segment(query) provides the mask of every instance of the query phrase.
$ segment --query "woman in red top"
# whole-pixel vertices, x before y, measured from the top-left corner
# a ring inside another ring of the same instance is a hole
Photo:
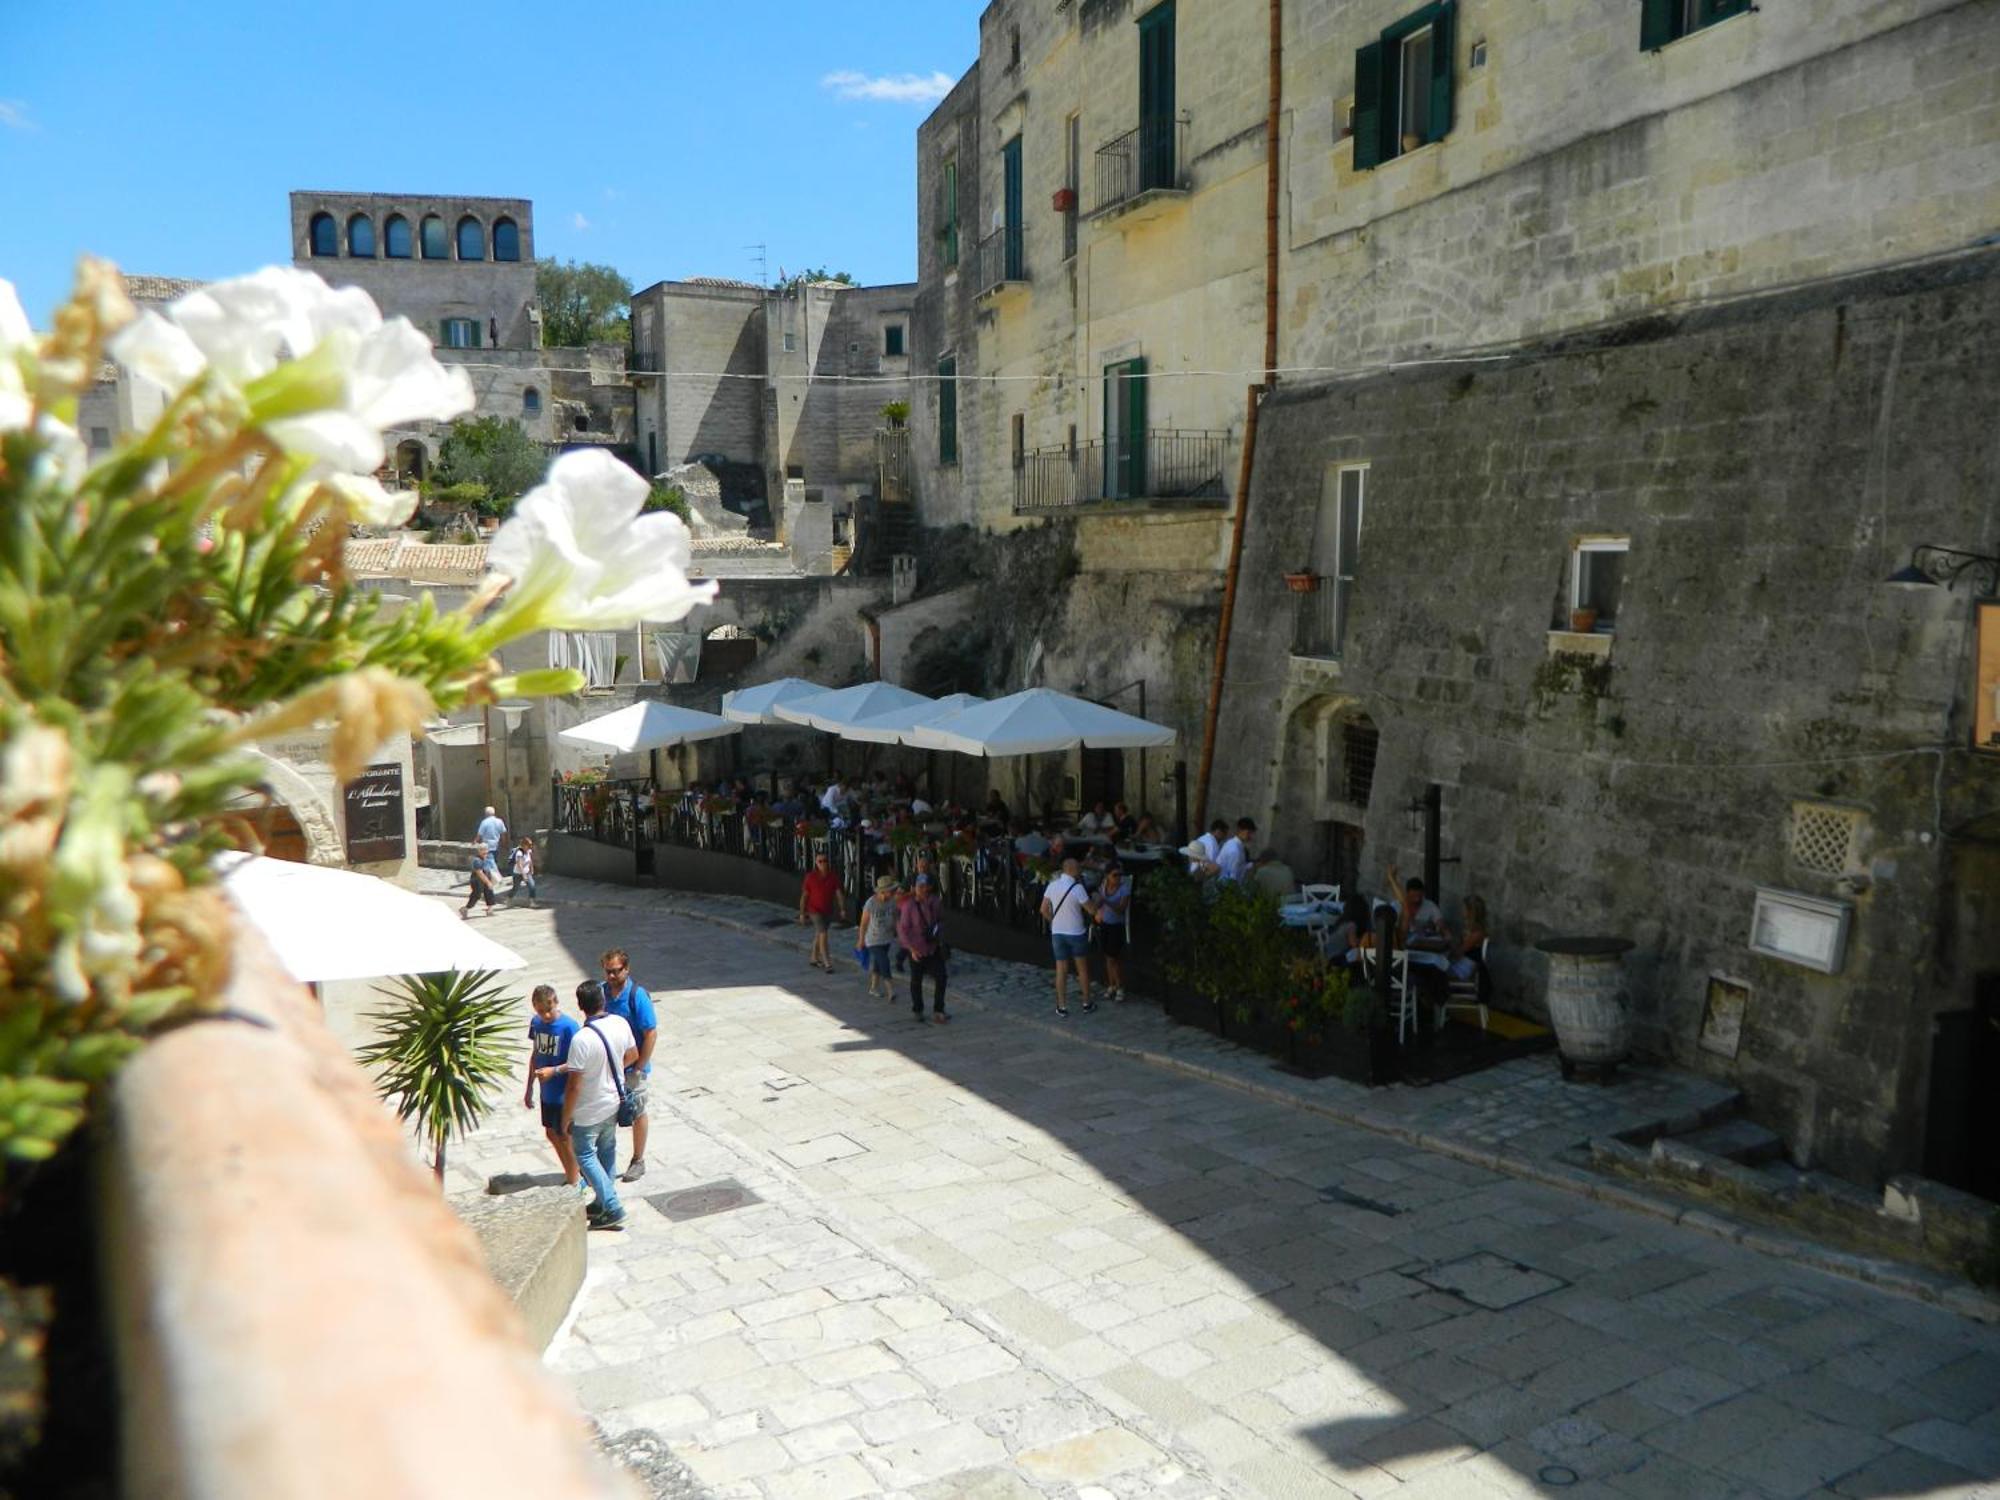
[[[837,914],[839,921],[845,922],[845,901],[838,877],[831,868],[829,856],[823,851],[816,856],[813,869],[805,875],[802,885],[798,918],[802,924],[810,920],[815,931],[809,961],[810,965],[831,973],[833,968],[828,951],[828,932]]]

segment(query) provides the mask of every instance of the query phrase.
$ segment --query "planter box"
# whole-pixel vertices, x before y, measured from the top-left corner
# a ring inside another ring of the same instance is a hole
[[[1165,990],[1163,1006],[1169,1018],[1176,1022],[1197,1027],[1217,1035],[1225,1035],[1220,1012],[1214,1003],[1177,985],[1168,985]]]
[[[1283,1061],[1290,1057],[1292,1034],[1281,1020],[1253,1012],[1247,1021],[1237,1019],[1232,1008],[1226,1016],[1224,1034],[1229,1040]]]
[[[1320,1042],[1315,1046],[1296,1034],[1291,1039],[1290,1070],[1309,1078],[1335,1076],[1372,1086],[1395,1082],[1400,1072],[1393,1033],[1383,1028],[1360,1032],[1337,1025],[1319,1033]]]

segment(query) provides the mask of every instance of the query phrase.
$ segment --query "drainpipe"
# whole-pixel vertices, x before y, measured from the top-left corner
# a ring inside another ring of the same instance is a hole
[[[1205,719],[1196,794],[1195,827],[1207,827],[1208,797],[1244,543],[1259,412],[1262,398],[1276,387],[1278,354],[1280,119],[1282,99],[1282,0],[1269,0],[1269,69],[1266,138],[1266,254],[1264,384],[1249,387],[1237,502],[1225,578],[1214,664]]]

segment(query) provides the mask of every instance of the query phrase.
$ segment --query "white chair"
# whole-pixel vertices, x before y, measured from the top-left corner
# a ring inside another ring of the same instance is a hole
[[[1340,899],[1340,885],[1318,883],[1316,884],[1302,884],[1299,888],[1299,894],[1302,900],[1309,903],[1337,904]]]
[[[1453,975],[1448,980],[1447,998],[1436,1007],[1436,1023],[1441,1028],[1450,1009],[1473,1010],[1477,1012],[1481,1030],[1486,1031],[1488,1023],[1488,1009],[1484,996],[1487,956],[1491,938],[1483,939],[1476,955],[1473,974],[1469,978],[1461,979]]]
[[[1406,1029],[1417,1030],[1418,1020],[1416,994],[1409,982],[1407,950],[1399,950],[1390,957],[1390,987],[1396,1019],[1398,1046],[1403,1043]],[[1372,987],[1375,981],[1375,967],[1380,959],[1379,950],[1371,947],[1361,949],[1364,982]]]

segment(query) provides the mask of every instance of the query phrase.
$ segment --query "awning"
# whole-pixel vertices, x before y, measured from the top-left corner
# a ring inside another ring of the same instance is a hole
[[[1074,749],[1161,748],[1175,743],[1174,730],[1073,696],[1039,687],[988,702],[916,727],[909,742],[921,747],[996,758]]]
[[[793,677],[786,677],[725,693],[722,702],[722,717],[738,723],[776,725],[786,723],[774,711],[779,704],[825,694],[828,690],[820,685]]]
[[[710,713],[649,699],[560,731],[560,739],[599,745],[621,752],[636,752],[741,733],[741,725]]]
[[[776,705],[778,719],[841,734],[852,723],[887,712],[930,707],[936,700],[886,682],[871,682],[810,697],[789,700]]]
[[[838,731],[843,738],[866,742],[915,744],[914,733],[918,727],[989,701],[979,696],[965,693],[953,693],[939,698],[925,706],[894,709],[855,720]]]

